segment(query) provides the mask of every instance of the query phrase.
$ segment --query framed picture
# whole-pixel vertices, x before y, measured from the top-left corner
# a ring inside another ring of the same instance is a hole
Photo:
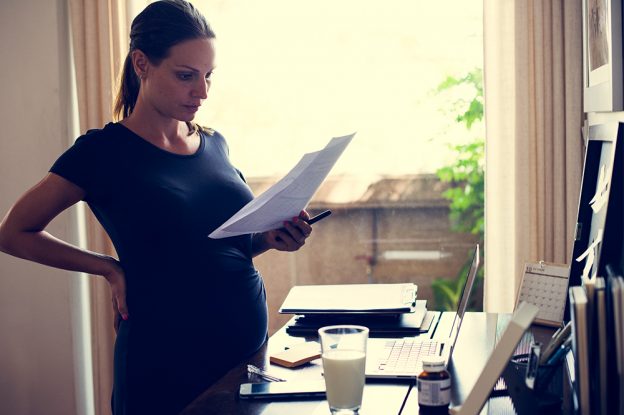
[[[620,111],[624,109],[623,95],[622,36],[622,0],[583,0],[583,39],[584,95],[584,112],[607,112]]]

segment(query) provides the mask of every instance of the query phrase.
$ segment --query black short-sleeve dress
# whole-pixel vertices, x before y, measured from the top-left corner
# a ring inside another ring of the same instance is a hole
[[[240,173],[229,161],[227,144],[219,132],[200,132],[200,148],[192,155],[173,154],[154,146],[119,123],[110,123],[100,130],[93,130],[82,136],[55,162],[50,171],[76,184],[86,192],[85,200],[111,238],[126,276],[129,319],[121,323],[115,344],[113,410],[115,415],[154,414],[175,414],[235,364],[261,347],[267,336],[267,318],[266,297],[262,279],[252,262],[250,235],[213,240],[206,236],[254,197]]]

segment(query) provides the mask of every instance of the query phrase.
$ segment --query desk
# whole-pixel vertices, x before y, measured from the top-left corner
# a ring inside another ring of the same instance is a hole
[[[244,415],[274,415],[295,414],[330,415],[326,400],[284,401],[243,400],[238,398],[238,388],[241,383],[249,382],[245,365],[250,363],[262,368],[268,368],[271,373],[288,380],[307,379],[305,380],[322,379],[322,365],[320,359],[295,369],[289,369],[269,364],[269,357],[272,351],[281,351],[286,346],[305,341],[304,338],[290,337],[283,327],[270,338],[269,342],[253,356],[231,370],[190,404],[180,415],[225,415],[229,414]],[[505,328],[509,320],[509,314],[476,313],[466,313],[453,357],[453,363],[450,368],[453,380],[452,399],[452,407],[462,403],[472,388],[492,351],[497,337]],[[360,415],[414,415],[418,414],[417,392],[413,381],[379,381],[367,380]],[[442,313],[433,337],[441,340],[449,333],[454,313]],[[531,330],[538,340],[546,342],[553,330],[544,328],[535,327]],[[496,413],[503,413],[498,410],[511,407],[508,398],[496,398]],[[431,337],[431,332],[422,335]],[[482,413],[488,414],[487,407]]]

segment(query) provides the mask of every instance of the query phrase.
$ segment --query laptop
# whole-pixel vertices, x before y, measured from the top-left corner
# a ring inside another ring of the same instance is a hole
[[[415,378],[422,370],[422,358],[431,355],[443,356],[447,364],[450,360],[461,326],[473,285],[475,281],[480,261],[479,245],[476,245],[471,265],[458,303],[458,307],[448,338],[443,340],[436,340],[417,337],[396,339],[384,339],[374,338],[368,339],[367,348],[366,367],[365,371],[368,378],[383,378],[387,379],[408,378]]]

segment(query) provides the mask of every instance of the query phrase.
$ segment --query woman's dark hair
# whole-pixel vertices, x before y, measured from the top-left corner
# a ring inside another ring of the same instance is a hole
[[[121,76],[121,80],[114,107],[114,116],[118,119],[126,118],[133,112],[136,102],[140,85],[140,81],[134,70],[131,55],[132,51],[139,49],[145,54],[151,63],[157,65],[168,56],[170,48],[186,40],[201,38],[214,38],[215,35],[205,18],[192,4],[183,0],[162,0],[150,4],[139,14],[134,19],[131,26],[129,51],[125,60]]]

